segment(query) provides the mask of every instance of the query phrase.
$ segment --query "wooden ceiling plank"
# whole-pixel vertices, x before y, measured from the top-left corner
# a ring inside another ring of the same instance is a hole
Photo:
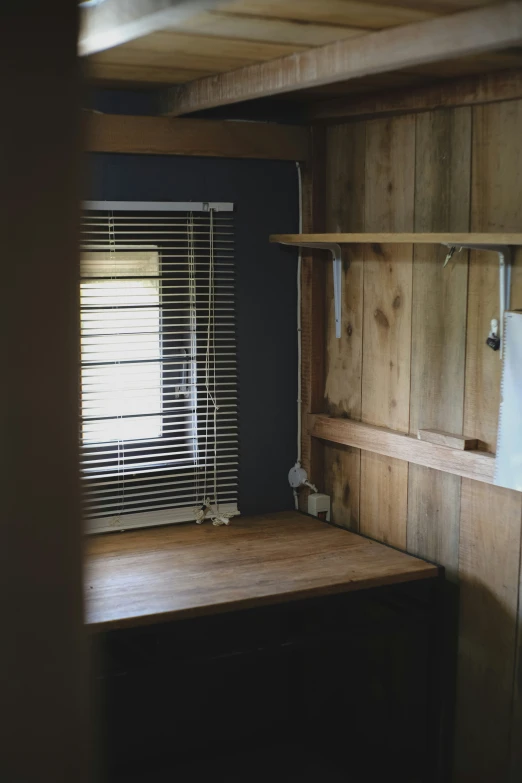
[[[377,30],[397,25],[401,25],[431,18],[439,14],[440,10],[429,9],[428,3],[413,2],[408,6],[408,2],[368,2],[368,0],[236,0],[221,7],[219,10],[245,16],[291,20],[312,23],[318,22],[334,25],[342,25]]]
[[[197,156],[303,161],[309,157],[309,133],[306,127],[261,123],[198,120],[194,119],[178,119],[159,117],[112,115],[89,113],[86,131],[86,152]]]
[[[377,94],[362,97],[358,100],[343,98],[332,99],[315,103],[307,112],[307,118],[312,122],[323,120],[356,119],[406,113],[430,111],[441,108],[453,108],[513,100],[522,99],[522,69],[512,70],[460,79],[454,82],[447,82],[411,89],[381,92]]]
[[[192,35],[169,31],[163,31],[103,52],[89,58],[89,62],[124,62],[134,65],[170,65],[199,70],[205,70],[215,64],[217,72],[238,68],[244,65],[282,57],[295,52],[296,46],[289,44],[274,44],[270,42],[256,42],[201,35]]]
[[[83,10],[78,48],[80,56],[88,56],[104,50],[112,48],[162,29],[172,27],[199,13],[209,10],[222,4],[223,0],[112,0]]]
[[[288,44],[305,47],[320,46],[335,41],[350,38],[370,31],[364,29],[300,20],[269,18],[261,16],[249,16],[240,14],[216,12],[207,12],[179,24],[176,29],[182,32],[229,38],[236,38],[245,41],[255,41]]]
[[[164,88],[168,85],[179,84],[212,75],[213,70],[208,68],[204,70],[197,70],[181,67],[168,67],[146,66],[142,64],[135,65],[127,63],[112,62],[104,63],[92,62],[88,59],[84,73],[86,78],[90,84],[97,84],[105,86],[114,85],[129,87],[131,85],[147,85],[148,88],[153,87]]]
[[[464,12],[337,42],[286,57],[250,66],[168,90],[164,96],[166,113],[176,116],[248,100],[286,93],[385,72],[440,62],[456,56],[473,56],[522,44],[522,1],[511,0],[501,4]]]

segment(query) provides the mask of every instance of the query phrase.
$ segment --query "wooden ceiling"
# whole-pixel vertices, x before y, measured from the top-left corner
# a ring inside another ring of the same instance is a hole
[[[103,51],[87,58],[87,75],[90,81],[107,86],[154,87],[183,84],[209,76],[235,70],[249,65],[268,61],[340,40],[352,38],[373,32],[493,4],[495,0],[381,0],[375,3],[364,0],[234,0],[216,5],[213,10],[198,14],[182,21],[173,29],[166,29]],[[299,99],[313,99],[397,87],[423,84],[431,80],[522,66],[522,47],[459,60],[457,51],[453,60],[323,87],[298,94]]]

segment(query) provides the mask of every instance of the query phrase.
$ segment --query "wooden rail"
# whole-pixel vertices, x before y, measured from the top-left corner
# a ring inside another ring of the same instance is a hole
[[[264,123],[254,123],[192,119],[177,119],[154,116],[132,116],[89,113],[87,121],[85,148],[86,152],[196,156],[304,161],[309,157],[309,135],[308,128]]]
[[[362,423],[348,419],[332,418],[325,415],[308,415],[308,427],[311,436],[323,440],[350,446],[382,455],[395,458],[434,469],[490,484],[494,484],[495,455],[485,452],[454,449],[432,443],[392,430]]]

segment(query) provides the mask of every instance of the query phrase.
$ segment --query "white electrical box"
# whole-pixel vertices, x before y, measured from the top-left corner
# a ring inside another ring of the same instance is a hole
[[[308,513],[319,518],[330,521],[330,498],[328,495],[320,493],[311,493],[308,498]]]

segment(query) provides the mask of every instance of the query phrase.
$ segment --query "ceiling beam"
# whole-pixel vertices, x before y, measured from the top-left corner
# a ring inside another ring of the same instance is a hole
[[[177,116],[228,104],[308,89],[382,73],[495,51],[522,44],[522,1],[512,1],[364,35],[351,39],[339,41],[292,55],[198,80],[166,91],[164,106],[165,113]]]
[[[309,132],[307,127],[279,125],[272,123],[217,121],[140,116],[107,115],[92,112],[88,116],[85,137],[85,151],[91,152],[194,156],[304,161],[309,157]]]
[[[78,47],[80,56],[87,56],[109,49],[168,27],[172,28],[203,12],[222,4],[223,0],[102,0],[92,4],[85,2],[82,12],[81,28]]]
[[[308,106],[304,116],[311,122],[336,122],[340,120],[351,120],[364,119],[382,116],[396,116],[401,114],[430,111],[442,108],[454,108],[522,99],[522,69],[511,71],[502,71],[452,80],[445,80],[437,84],[415,88],[387,90],[374,94],[359,96],[349,96],[318,101]]]

